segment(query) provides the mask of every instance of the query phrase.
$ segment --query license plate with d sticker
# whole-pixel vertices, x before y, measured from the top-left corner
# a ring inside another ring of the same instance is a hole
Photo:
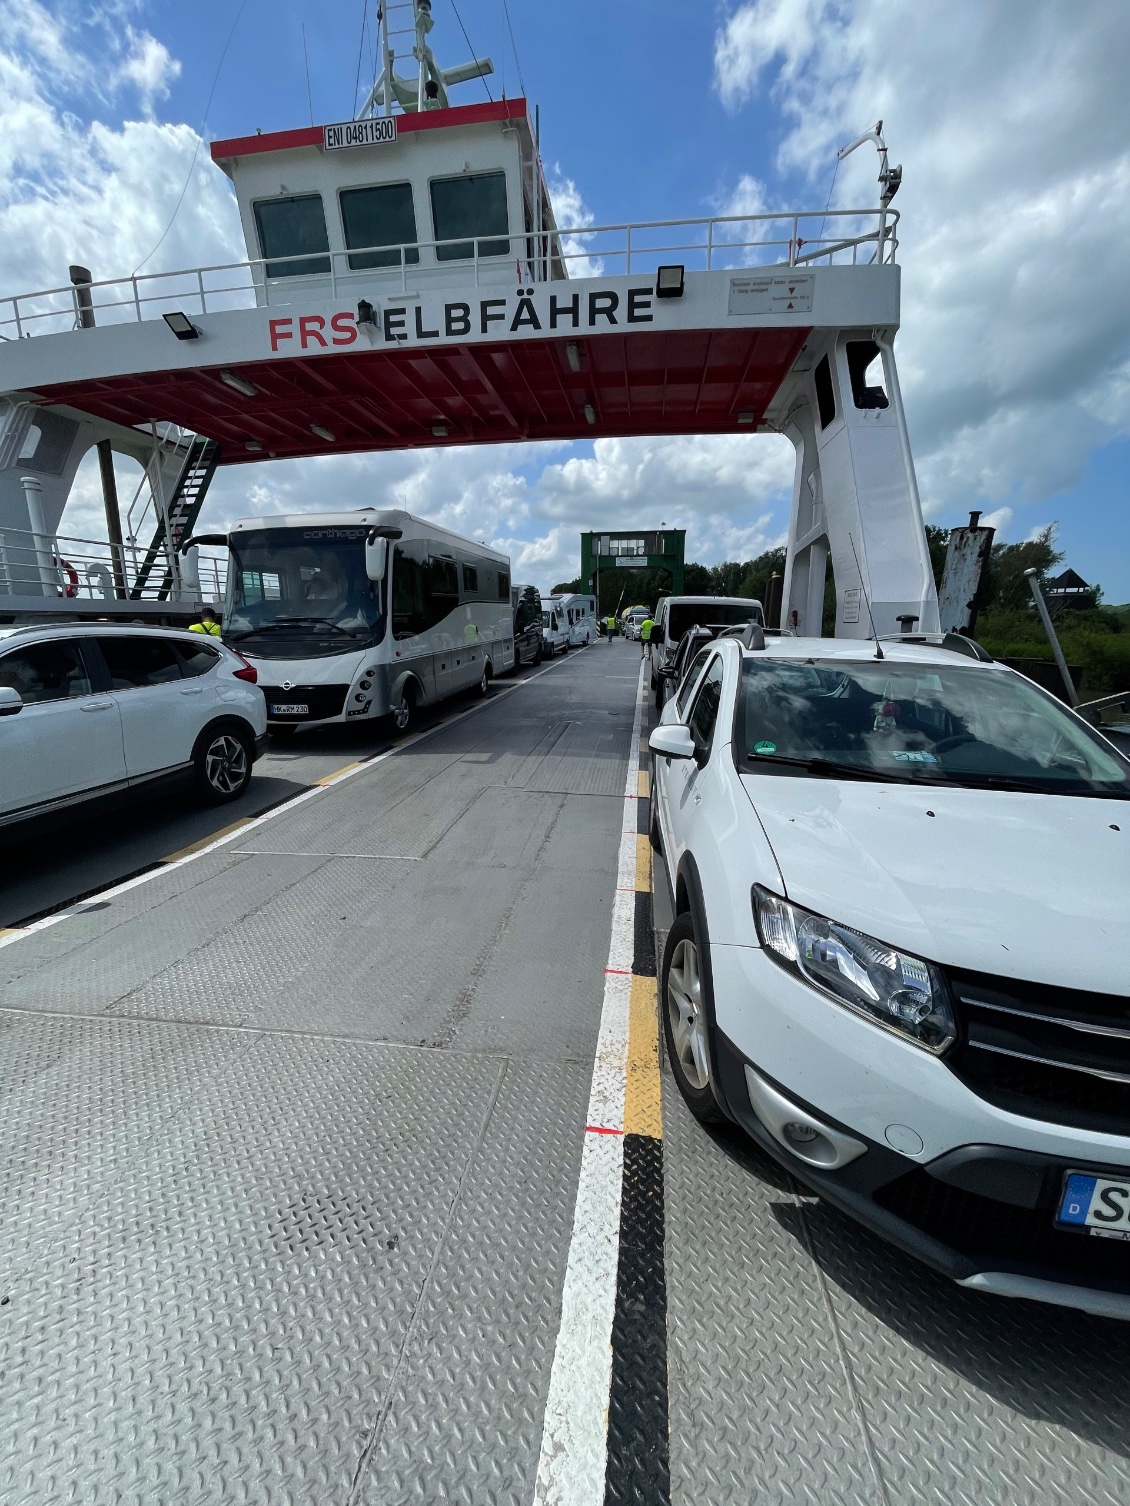
[[[1130,1241],[1130,1174],[1121,1180],[1070,1171],[1066,1177],[1056,1221],[1060,1225],[1078,1228],[1082,1232]]]

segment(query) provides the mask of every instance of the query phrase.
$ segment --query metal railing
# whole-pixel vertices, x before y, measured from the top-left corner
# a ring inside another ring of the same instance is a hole
[[[118,547],[107,541],[64,535],[47,535],[10,527],[0,530],[0,597],[37,597],[80,602],[126,600],[154,601],[160,598],[167,567],[167,556],[134,596],[146,549],[133,539]],[[222,602],[226,585],[227,556],[197,551],[195,562],[197,579],[190,580],[182,562],[183,594],[186,599]],[[125,598],[116,595],[115,576],[125,582]]]
[[[356,292],[370,286],[393,285],[404,293],[429,285],[465,284],[469,272],[475,285],[509,282],[515,266],[519,277],[534,283],[560,280],[570,275],[642,274],[675,257],[690,271],[848,264],[894,264],[897,253],[897,210],[871,209],[771,213],[563,228],[543,232],[513,233],[321,251],[93,282],[82,289],[92,300],[97,323],[143,322],[168,313],[202,314],[287,304],[315,289]],[[77,290],[68,286],[0,299],[0,339],[17,339],[76,328],[80,322]],[[372,267],[355,265],[379,255],[386,263]]]

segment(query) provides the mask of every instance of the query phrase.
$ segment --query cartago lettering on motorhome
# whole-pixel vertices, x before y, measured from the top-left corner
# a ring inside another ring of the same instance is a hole
[[[355,309],[269,317],[268,329],[271,352],[282,354],[326,350],[354,345],[364,334],[371,342],[398,345],[421,342],[508,337],[534,337],[543,333],[604,330],[612,327],[654,322],[654,287],[642,286],[619,290],[605,288],[571,292],[542,289],[448,301],[425,308],[419,304],[389,302],[362,321]]]

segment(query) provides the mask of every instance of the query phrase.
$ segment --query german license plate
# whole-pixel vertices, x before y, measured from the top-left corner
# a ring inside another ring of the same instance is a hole
[[[309,708],[307,704],[291,703],[272,703],[269,708],[271,714],[276,716],[285,715],[308,715]]]
[[[1073,1226],[1094,1235],[1130,1240],[1130,1175],[1122,1180],[1069,1171],[1065,1179],[1063,1193],[1056,1220],[1061,1225]]]

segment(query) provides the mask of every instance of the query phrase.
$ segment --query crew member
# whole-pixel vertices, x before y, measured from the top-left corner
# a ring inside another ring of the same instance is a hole
[[[650,616],[643,620],[640,626],[641,658],[645,657],[648,651],[648,647],[654,622]]]
[[[606,631],[609,643],[611,643],[616,633],[616,620],[615,616],[611,615],[606,620]]]
[[[206,606],[202,609],[200,622],[191,624],[188,631],[195,632],[219,638],[221,634],[221,625],[219,617],[214,609]]]

